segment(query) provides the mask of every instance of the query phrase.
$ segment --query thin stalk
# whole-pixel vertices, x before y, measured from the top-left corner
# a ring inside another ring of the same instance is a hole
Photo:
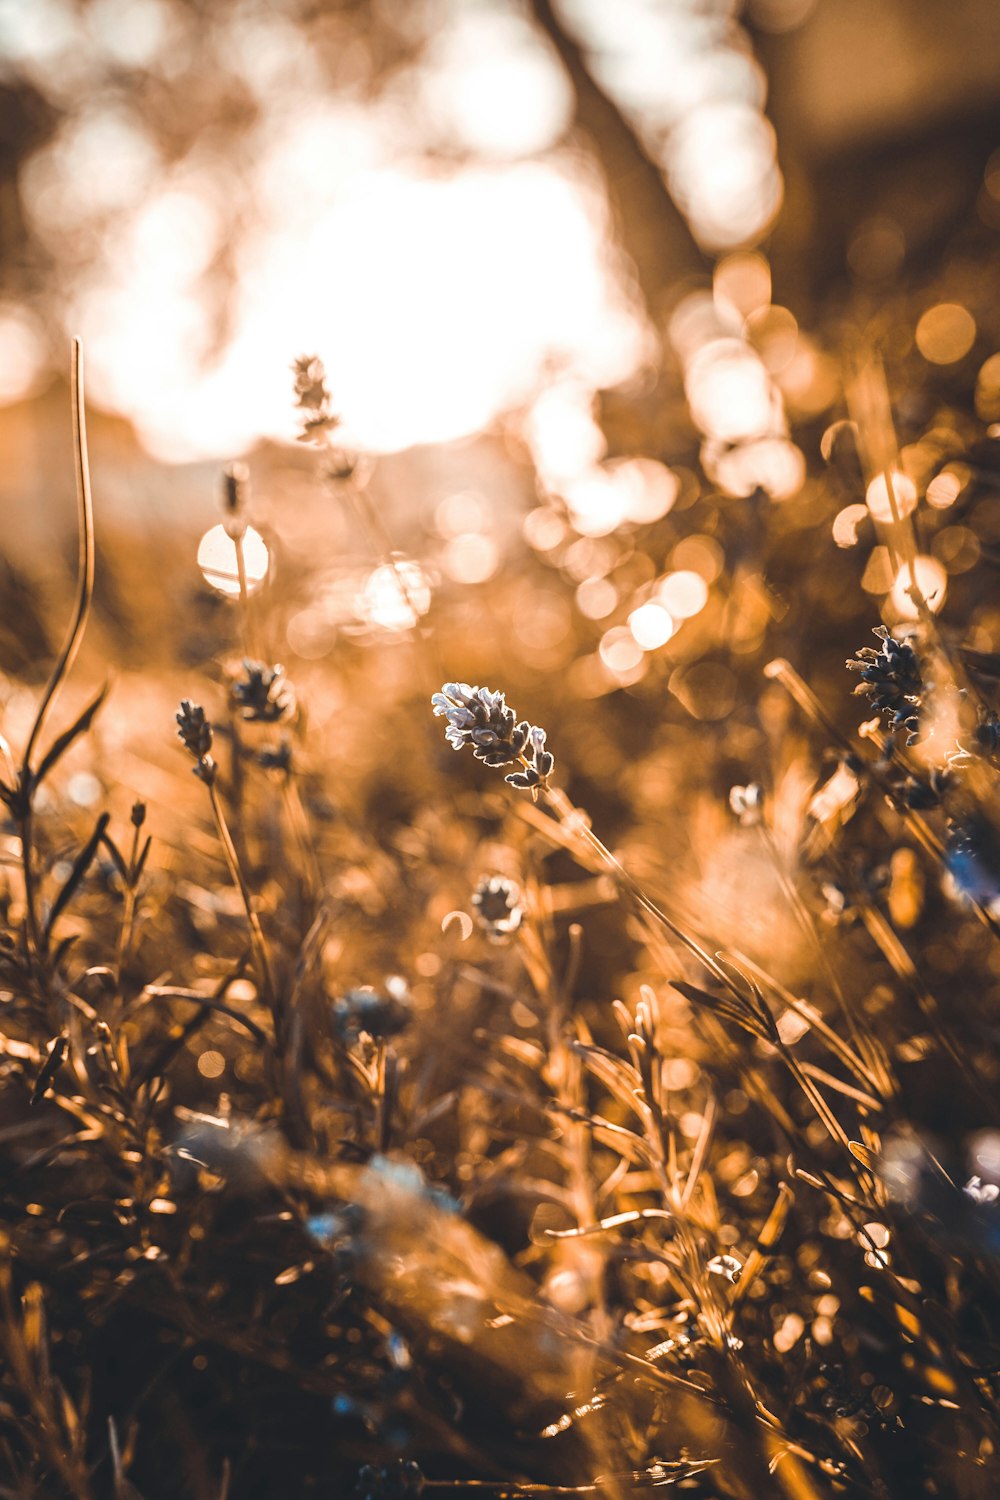
[[[858,910],[866,929],[896,975],[913,993],[923,1018],[931,1028],[938,1042],[960,1073],[973,1087],[980,1101],[993,1115],[996,1111],[996,1100],[979,1076],[966,1055],[956,1042],[933,993],[924,982],[910,954],[884,917],[870,902],[859,902]]]
[[[778,849],[770,830],[762,826],[760,832],[773,869],[798,925],[809,943],[826,975],[854,1041],[860,1048],[862,1032],[856,1009],[844,990],[816,929],[814,921],[794,883],[783,866]],[[862,1073],[873,1087],[878,1085],[869,1070],[862,1065]],[[860,1056],[852,1054],[860,1065]]]
[[[243,901],[249,929],[252,948],[265,998],[273,1013],[276,1005],[276,997],[263,927],[253,905],[252,899],[232,837],[229,830],[215,784],[209,781],[208,791],[218,833],[232,877],[239,889]]]
[[[75,473],[79,523],[77,591],[73,613],[63,647],[47,684],[29,737],[22,764],[22,775],[29,774],[32,755],[58,691],[74,662],[84,633],[93,597],[95,558],[93,512],[84,405],[83,356],[81,340],[72,340],[71,395]]]
[[[236,556],[244,647],[247,657],[256,660],[260,657],[256,647],[256,637],[247,576],[243,542],[244,533],[241,529],[232,538],[234,545]]]
[[[282,776],[282,793],[287,819],[304,864],[311,895],[315,895],[322,888],[322,877],[316,852],[295,777],[290,771]]]
[[[140,827],[136,825],[133,829],[133,837],[128,869],[128,876],[125,887],[123,913],[116,951],[115,972],[120,987],[124,967],[127,960],[133,936],[137,894],[136,871],[139,858],[140,836]]]
[[[29,735],[18,777],[19,801],[18,828],[21,843],[27,934],[33,964],[42,957],[44,942],[38,911],[38,897],[33,858],[33,815],[34,777],[31,762],[47,718],[62,684],[75,661],[85,630],[93,598],[95,562],[94,526],[85,416],[82,342],[76,337],[72,342],[71,367],[71,405],[78,522],[78,564],[75,604],[63,646],[47,683]]]
[[[609,849],[593,832],[583,816],[564,793],[557,789],[545,786],[542,791],[548,805],[565,828],[577,834],[611,871],[619,885],[639,907],[645,916],[665,929],[703,964],[711,974],[732,990],[732,982],[711,955],[652,901]]]

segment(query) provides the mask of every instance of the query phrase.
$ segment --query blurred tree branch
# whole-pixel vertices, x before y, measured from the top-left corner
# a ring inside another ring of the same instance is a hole
[[[668,294],[684,276],[708,273],[709,264],[667,189],[662,172],[617,104],[594,78],[581,45],[565,26],[552,0],[532,0],[533,17],[559,54],[575,92],[577,124],[588,134],[596,157],[606,178],[622,245],[633,262],[639,286],[652,320],[658,323]]]

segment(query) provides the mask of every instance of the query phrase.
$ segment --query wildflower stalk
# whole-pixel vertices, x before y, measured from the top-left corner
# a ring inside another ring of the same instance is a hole
[[[611,851],[593,831],[585,816],[560,789],[545,785],[542,795],[547,805],[565,829],[573,835],[578,836],[610,871],[618,887],[628,895],[649,922],[665,930],[694,956],[717,978],[722,979],[728,986],[732,983],[709,953],[650,898]]]
[[[135,918],[139,882],[149,845],[148,837],[140,851],[141,831],[144,823],[146,810],[143,803],[137,801],[133,807],[131,817],[133,829],[132,845],[124,879],[123,912],[116,951],[115,970],[120,986],[123,971],[128,958],[134,934]]]
[[[255,629],[247,575],[244,542],[247,525],[247,510],[249,474],[243,463],[232,463],[224,472],[225,530],[233,543],[236,559],[242,633],[245,656],[256,660],[258,653],[255,648]]]
[[[255,648],[255,639],[252,609],[248,586],[244,546],[244,533],[242,529],[234,538],[244,638],[245,651],[248,656],[255,658],[258,654]]]
[[[879,1082],[869,1066],[861,1060],[862,1030],[858,1013],[843,987],[817,931],[813,917],[784,866],[773,836],[769,829],[761,826],[760,835],[776,877],[799,927],[806,938],[827,978],[858,1051],[843,1047],[842,1060],[850,1059],[849,1066],[873,1088],[881,1090],[884,1082]]]
[[[84,400],[83,350],[80,339],[74,338],[71,351],[71,403],[75,480],[78,515],[78,562],[75,604],[63,646],[46,685],[27,742],[16,783],[15,805],[21,847],[29,957],[34,967],[42,958],[46,944],[39,918],[33,851],[34,833],[34,796],[36,789],[36,772],[32,765],[32,758],[57,695],[75,660],[85,631],[93,598],[95,563],[94,525]]]
[[[282,795],[289,826],[303,862],[309,894],[315,897],[322,887],[322,877],[313,840],[297,783],[293,772],[290,768],[282,773]]]
[[[95,561],[93,506],[92,501],[84,404],[83,359],[82,342],[77,338],[72,341],[71,398],[76,489],[79,516],[77,589],[73,613],[64,644],[46,687],[28,740],[23,762],[24,771],[29,772],[32,755],[57,694],[75,660],[84,634],[93,596]]]
[[[252,947],[266,1001],[273,1012],[276,1000],[266,940],[260,918],[254,907],[253,901],[234,842],[230,832],[214,780],[208,783],[209,797],[218,833],[232,877],[240,892],[246,915]]]
[[[231,875],[241,894],[248,925],[252,950],[261,989],[277,1024],[276,992],[274,987],[265,936],[243,870],[242,864],[228,825],[217,788],[217,764],[212,756],[213,732],[202,707],[184,699],[177,714],[178,734],[185,747],[195,759],[194,773],[207,788],[217,831]]]

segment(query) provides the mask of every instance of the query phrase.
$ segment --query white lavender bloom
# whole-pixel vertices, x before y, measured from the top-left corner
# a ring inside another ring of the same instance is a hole
[[[507,706],[504,693],[464,683],[446,683],[441,691],[432,696],[433,713],[447,719],[446,738],[456,751],[467,745],[472,747],[474,756],[490,766],[500,767],[517,763],[520,769],[504,778],[514,787],[532,789],[545,785],[554,765],[554,756],[545,749],[545,731],[524,721],[518,722],[514,711]]]

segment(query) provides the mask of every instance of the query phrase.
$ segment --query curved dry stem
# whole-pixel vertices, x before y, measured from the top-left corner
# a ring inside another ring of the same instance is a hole
[[[82,342],[75,338],[72,343],[71,376],[71,399],[78,521],[78,562],[76,600],[64,644],[47,683],[29,735],[18,775],[18,830],[21,844],[27,936],[32,965],[44,955],[45,941],[38,915],[38,902],[33,859],[33,806],[34,778],[31,762],[47,718],[62,684],[72,667],[85,631],[93,596],[95,563],[94,527],[85,417]]]
[[[79,524],[79,543],[77,589],[74,610],[64,644],[45,689],[28,741],[22,764],[22,773],[29,775],[31,758],[57,694],[73,664],[84,634],[93,596],[95,559],[93,510],[89,466],[84,400],[83,355],[81,339],[72,340],[71,396],[76,487]]]

